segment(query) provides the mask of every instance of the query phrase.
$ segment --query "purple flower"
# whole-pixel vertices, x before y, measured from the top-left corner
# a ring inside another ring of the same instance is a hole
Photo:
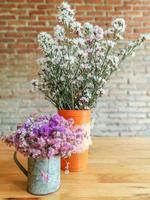
[[[18,151],[26,156],[30,156],[34,158],[50,158],[58,155],[66,157],[71,155],[71,153],[76,152],[79,148],[80,144],[82,144],[84,137],[84,133],[83,129],[73,126],[73,120],[67,120],[62,117],[58,115],[50,116],[48,115],[44,115],[46,116],[41,116],[37,118],[31,118],[31,117],[25,121],[21,128],[17,129],[17,131],[13,134],[2,139],[7,143],[7,144],[11,146],[13,145],[16,149]]]
[[[33,134],[38,135],[39,131],[37,128],[33,128],[32,132],[33,130]]]

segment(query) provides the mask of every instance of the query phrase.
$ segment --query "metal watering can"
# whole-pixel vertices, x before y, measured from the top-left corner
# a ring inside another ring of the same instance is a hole
[[[60,156],[55,156],[49,159],[37,158],[36,159],[31,157],[28,158],[28,170],[26,170],[18,160],[17,157],[17,152],[14,152],[14,160],[17,165],[19,168],[27,178],[27,191],[32,194],[35,195],[46,195],[50,193],[54,192],[58,190],[60,186]]]

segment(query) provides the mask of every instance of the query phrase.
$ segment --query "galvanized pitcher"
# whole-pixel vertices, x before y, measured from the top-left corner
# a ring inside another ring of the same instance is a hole
[[[27,185],[27,191],[32,194],[37,195],[46,195],[53,192],[57,191],[60,186],[60,158],[59,156],[55,156],[49,159],[37,158],[35,159],[31,157],[28,158],[28,171],[24,168],[18,160],[17,158],[17,154],[15,151],[14,156],[14,160],[17,165],[21,170],[28,178]]]

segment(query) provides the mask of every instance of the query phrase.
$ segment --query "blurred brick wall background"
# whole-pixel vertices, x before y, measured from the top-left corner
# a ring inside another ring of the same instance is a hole
[[[39,113],[54,112],[55,109],[46,101],[40,93],[32,94],[30,87],[30,80],[37,76],[38,67],[35,60],[40,56],[40,52],[37,46],[37,34],[41,31],[52,31],[53,27],[56,23],[57,7],[62,0],[0,0],[0,133],[5,133],[15,129],[17,123],[22,122],[25,117],[32,113],[38,112]],[[94,112],[95,119],[93,133],[97,135],[148,135],[150,132],[149,123],[150,125],[150,45],[148,42],[138,50],[136,56],[129,59],[122,67],[120,71],[113,75],[112,79],[106,84],[106,93],[100,100]],[[81,22],[88,21],[95,23],[104,27],[110,24],[112,19],[119,17],[124,17],[127,23],[127,30],[126,39],[133,39],[145,32],[150,32],[150,0],[69,0],[72,6],[77,9],[77,17]]]

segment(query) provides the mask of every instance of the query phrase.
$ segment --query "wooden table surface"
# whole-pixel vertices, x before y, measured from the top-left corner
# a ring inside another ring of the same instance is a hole
[[[14,163],[12,158],[13,154],[13,149],[8,147],[0,142],[0,200],[9,198],[18,199],[28,199],[63,200],[150,200],[150,138],[122,137],[101,137],[99,138],[93,138],[93,144],[90,149],[88,169],[86,171],[77,173],[76,172],[66,175],[62,171],[61,182],[61,187],[57,192],[47,196],[43,197],[35,197],[31,195],[26,192],[26,177],[22,174]],[[21,156],[19,156],[23,164],[26,165],[26,159]]]

